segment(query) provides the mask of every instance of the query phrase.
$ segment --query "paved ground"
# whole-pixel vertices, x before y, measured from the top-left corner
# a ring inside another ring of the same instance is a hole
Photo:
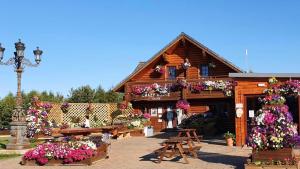
[[[72,168],[77,169],[82,169],[86,168],[93,169],[99,169],[103,168],[108,169],[164,169],[168,168],[177,169],[216,169],[239,168],[243,168],[243,163],[250,153],[250,149],[244,149],[233,147],[227,147],[223,145],[223,143],[218,140],[211,139],[209,140],[204,140],[204,143],[202,144],[203,148],[198,152],[199,158],[195,159],[191,158],[188,158],[190,164],[184,164],[182,159],[178,158],[172,159],[165,159],[159,164],[155,163],[156,159],[152,151],[160,147],[159,143],[163,141],[163,138],[158,135],[154,138],[150,138],[138,137],[130,138],[123,140],[113,141],[112,145],[110,149],[110,157],[111,158],[99,161],[91,166],[72,166]],[[12,158],[14,159],[0,160],[0,169],[26,169],[41,168],[41,167],[25,166],[21,166],[17,163],[20,161],[20,158]],[[50,166],[42,168],[52,168],[50,169],[66,168],[63,166]]]

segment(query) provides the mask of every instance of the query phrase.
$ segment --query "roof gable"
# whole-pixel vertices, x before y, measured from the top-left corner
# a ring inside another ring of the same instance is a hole
[[[203,50],[214,58],[218,60],[234,70],[238,73],[242,73],[244,71],[232,63],[216,53],[207,47],[202,44],[183,32],[182,32],[173,40],[158,52],[147,61],[145,62],[140,62],[133,72],[117,85],[114,89],[114,91],[119,91],[124,85],[127,82],[133,77],[149,65],[164,53],[182,39],[187,40],[199,48]]]

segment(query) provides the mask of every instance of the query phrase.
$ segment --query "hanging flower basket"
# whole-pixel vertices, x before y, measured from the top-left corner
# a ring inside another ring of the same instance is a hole
[[[157,65],[154,70],[154,72],[160,74],[161,75],[165,73],[165,72],[162,66],[161,65]]]
[[[186,70],[190,67],[191,67],[191,63],[189,62],[188,58],[185,58],[185,60],[183,64],[182,63],[182,67],[185,71]]]
[[[62,107],[60,107],[63,113],[67,113],[69,111],[70,105],[68,102],[64,102],[61,106]]]
[[[124,111],[126,109],[127,109],[128,106],[127,106],[126,102],[121,102],[120,104],[119,102],[117,106],[119,110]]]
[[[49,113],[53,107],[51,103],[42,103],[42,107]]]
[[[189,102],[188,102],[185,100],[178,100],[176,104],[176,108],[178,109],[182,109],[186,111],[190,108],[190,106]]]

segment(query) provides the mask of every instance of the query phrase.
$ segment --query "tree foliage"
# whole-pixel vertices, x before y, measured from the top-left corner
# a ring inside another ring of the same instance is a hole
[[[110,89],[111,90],[106,91],[100,86],[96,89],[92,89],[90,86],[86,85],[84,86],[82,86],[75,89],[72,88],[69,95],[68,102],[79,103],[117,103],[121,101],[122,101],[122,95],[118,93],[117,93]]]
[[[22,92],[23,103],[23,107],[27,110],[30,105],[32,97],[37,96],[39,97],[41,101],[56,103],[61,103],[65,101],[76,103],[117,103],[121,101],[123,97],[122,95],[111,90],[106,91],[100,86],[95,89],[91,88],[88,84],[74,89],[72,88],[70,91],[68,98],[64,98],[64,96],[60,94],[46,91],[40,92],[33,90],[27,93]],[[11,120],[12,111],[15,106],[15,94],[10,93],[0,100],[0,128],[8,127]]]

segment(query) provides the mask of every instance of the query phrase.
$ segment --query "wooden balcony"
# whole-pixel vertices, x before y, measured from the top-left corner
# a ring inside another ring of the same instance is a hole
[[[211,81],[223,80],[226,81],[232,81],[232,79],[227,77],[224,78],[205,78],[199,79],[187,80],[188,85],[189,84],[188,88],[180,90],[174,91],[173,92],[170,88],[171,85],[176,84],[176,81],[147,81],[131,82],[127,83],[125,89],[125,97],[127,101],[169,101],[183,99],[196,99],[215,98],[229,98],[233,96],[226,96],[222,90],[213,90],[209,91],[205,90],[200,92],[194,92],[191,90],[191,86],[195,85],[201,82],[210,80]],[[133,88],[138,87],[143,87],[148,86],[148,87],[154,84],[155,83],[156,83],[161,86],[168,88],[168,90],[167,94],[165,94],[161,95],[160,93],[156,93],[156,92],[148,94],[133,94]]]

